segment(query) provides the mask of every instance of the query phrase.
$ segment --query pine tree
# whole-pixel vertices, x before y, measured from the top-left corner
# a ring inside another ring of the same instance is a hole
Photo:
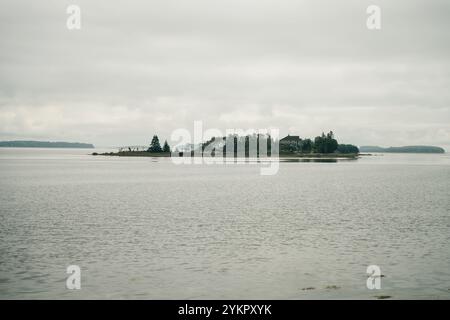
[[[160,147],[159,139],[157,135],[154,135],[151,142],[150,146],[148,150],[148,152],[156,153],[158,152],[162,152],[161,145]]]
[[[170,147],[167,142],[167,141],[166,139],[163,146],[163,150],[161,151],[166,152],[171,152]]]

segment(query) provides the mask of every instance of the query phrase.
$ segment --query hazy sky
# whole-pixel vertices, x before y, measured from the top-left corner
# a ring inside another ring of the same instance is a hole
[[[289,133],[312,137],[324,131],[333,130],[340,142],[362,145],[385,145],[429,144],[442,146],[450,151],[450,0],[371,0],[307,0],[147,0],[141,1],[63,0],[0,0],[0,140],[32,139],[90,142],[100,146],[113,146],[149,143],[154,132],[167,139],[175,128],[192,129],[194,120],[203,120],[204,128],[258,128],[279,127],[282,135]],[[368,30],[366,9],[371,3],[382,7],[381,31]],[[66,7],[75,3],[81,7],[81,30],[68,30]]]

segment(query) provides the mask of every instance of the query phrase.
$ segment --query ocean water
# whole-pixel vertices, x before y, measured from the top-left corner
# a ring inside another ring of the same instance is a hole
[[[260,176],[260,164],[218,165],[174,165],[169,158],[120,158],[88,155],[95,150],[71,149],[0,149],[0,299],[352,299],[374,299],[381,294],[395,299],[450,299],[450,154],[391,154],[366,156],[354,161],[322,162],[282,162],[276,176]],[[81,290],[68,290],[66,286],[68,265],[78,265],[81,270]],[[366,269],[370,265],[378,265],[383,275],[380,289],[368,290]]]

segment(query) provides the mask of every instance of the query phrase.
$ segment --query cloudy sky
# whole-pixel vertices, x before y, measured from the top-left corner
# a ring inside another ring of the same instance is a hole
[[[205,128],[279,128],[282,135],[289,133],[312,137],[324,131],[333,130],[341,143],[390,146],[418,144],[440,145],[450,151],[450,1],[446,0],[341,0],[120,0],[116,1],[100,0],[0,0],[0,140],[36,139],[90,142],[100,146],[148,144],[155,132],[164,140],[177,128],[192,129],[194,120],[202,120]],[[371,3],[381,7],[381,30],[367,30],[367,8]],[[81,9],[81,30],[68,30],[66,7],[76,3]]]

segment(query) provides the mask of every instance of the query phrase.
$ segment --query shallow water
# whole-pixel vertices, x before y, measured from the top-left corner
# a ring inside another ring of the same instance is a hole
[[[165,299],[227,298],[266,299],[372,299],[379,294],[399,298],[450,299],[450,155],[387,154],[363,157],[354,161],[322,162],[281,162],[278,175],[260,176],[260,164],[216,165],[174,165],[168,158],[127,158],[91,156],[87,153],[104,150],[60,149],[0,149],[0,298],[63,299],[110,298]],[[380,291],[366,288],[366,267],[378,264],[383,274]],[[81,290],[66,290],[66,267],[73,264],[81,267]]]

